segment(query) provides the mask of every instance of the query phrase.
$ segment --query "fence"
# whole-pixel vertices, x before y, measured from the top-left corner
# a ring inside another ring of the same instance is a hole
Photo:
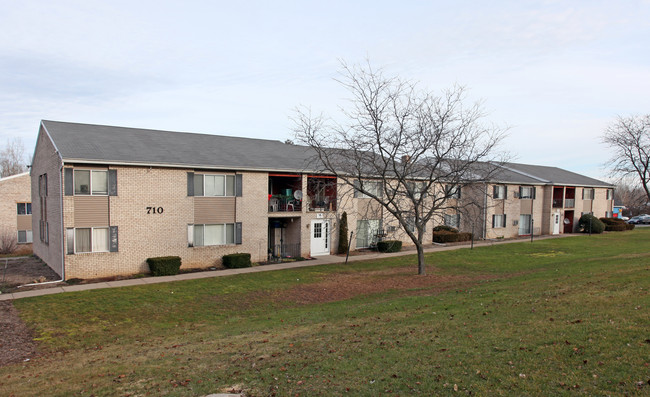
[[[295,243],[293,244],[281,244],[273,245],[269,247],[268,258],[268,263],[279,263],[290,259],[294,259],[300,257],[300,243]]]

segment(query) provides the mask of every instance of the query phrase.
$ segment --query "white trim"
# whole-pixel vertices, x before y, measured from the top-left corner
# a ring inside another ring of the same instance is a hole
[[[8,177],[0,178],[0,182],[4,182],[4,181],[16,178],[27,175],[31,174],[30,173],[29,171],[9,176]]]

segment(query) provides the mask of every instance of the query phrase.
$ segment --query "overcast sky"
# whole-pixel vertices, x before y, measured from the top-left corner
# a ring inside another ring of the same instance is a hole
[[[33,151],[39,123],[42,119],[286,140],[292,137],[290,115],[299,104],[332,114],[345,102],[347,94],[335,80],[342,59],[351,65],[369,59],[374,66],[384,68],[386,73],[417,81],[421,87],[437,92],[458,83],[469,88],[469,100],[483,100],[490,122],[511,127],[503,147],[516,155],[519,162],[560,167],[601,179],[607,177],[602,165],[609,156],[599,137],[617,115],[650,114],[650,0],[640,1],[338,1],[131,1],[0,0],[0,146],[13,137],[21,137],[29,153]]]

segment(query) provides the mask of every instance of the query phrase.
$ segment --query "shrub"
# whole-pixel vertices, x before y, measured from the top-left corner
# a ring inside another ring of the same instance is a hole
[[[344,254],[348,252],[349,245],[348,242],[348,229],[347,212],[344,211],[341,216],[339,223],[339,230],[338,253],[340,254]]]
[[[251,259],[251,254],[247,253],[237,253],[233,254],[229,254],[222,257],[222,263],[224,267],[232,269],[235,268],[243,268],[252,266]]]
[[[468,241],[472,239],[472,233],[465,233],[445,231],[439,231],[433,233],[433,241],[437,243],[442,243],[459,242]]]
[[[605,231],[620,231],[633,230],[635,225],[629,224],[623,220],[618,218],[606,218],[598,218],[606,225]]]
[[[377,242],[377,250],[380,252],[384,253],[397,252],[401,251],[402,245],[402,241],[394,240],[387,240],[385,241],[381,241]]]
[[[458,231],[457,229],[450,226],[444,225],[438,225],[433,228],[433,232],[437,232],[444,231],[449,232],[458,233]]]
[[[14,252],[17,248],[17,237],[15,231],[13,231],[8,227],[0,229],[0,254],[10,254]]]
[[[146,261],[150,269],[153,276],[159,276],[174,275],[178,274],[180,269],[181,263],[181,258],[177,256],[167,256],[165,257],[160,257],[148,258]]]
[[[580,218],[578,224],[580,230],[585,233],[589,233],[589,232],[593,233],[598,234],[602,233],[605,229],[605,224],[593,215],[589,214],[583,214]]]

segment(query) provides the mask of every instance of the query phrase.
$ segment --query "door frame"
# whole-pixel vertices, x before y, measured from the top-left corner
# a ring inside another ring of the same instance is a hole
[[[329,219],[312,219],[310,225],[310,256],[319,256],[330,255],[331,251],[331,223]],[[323,225],[321,229],[322,237],[318,239],[314,237],[315,223],[320,223]],[[320,248],[323,244],[325,248],[321,251],[315,251],[314,248]],[[319,242],[317,247],[314,243],[318,240],[324,240],[324,244]]]

